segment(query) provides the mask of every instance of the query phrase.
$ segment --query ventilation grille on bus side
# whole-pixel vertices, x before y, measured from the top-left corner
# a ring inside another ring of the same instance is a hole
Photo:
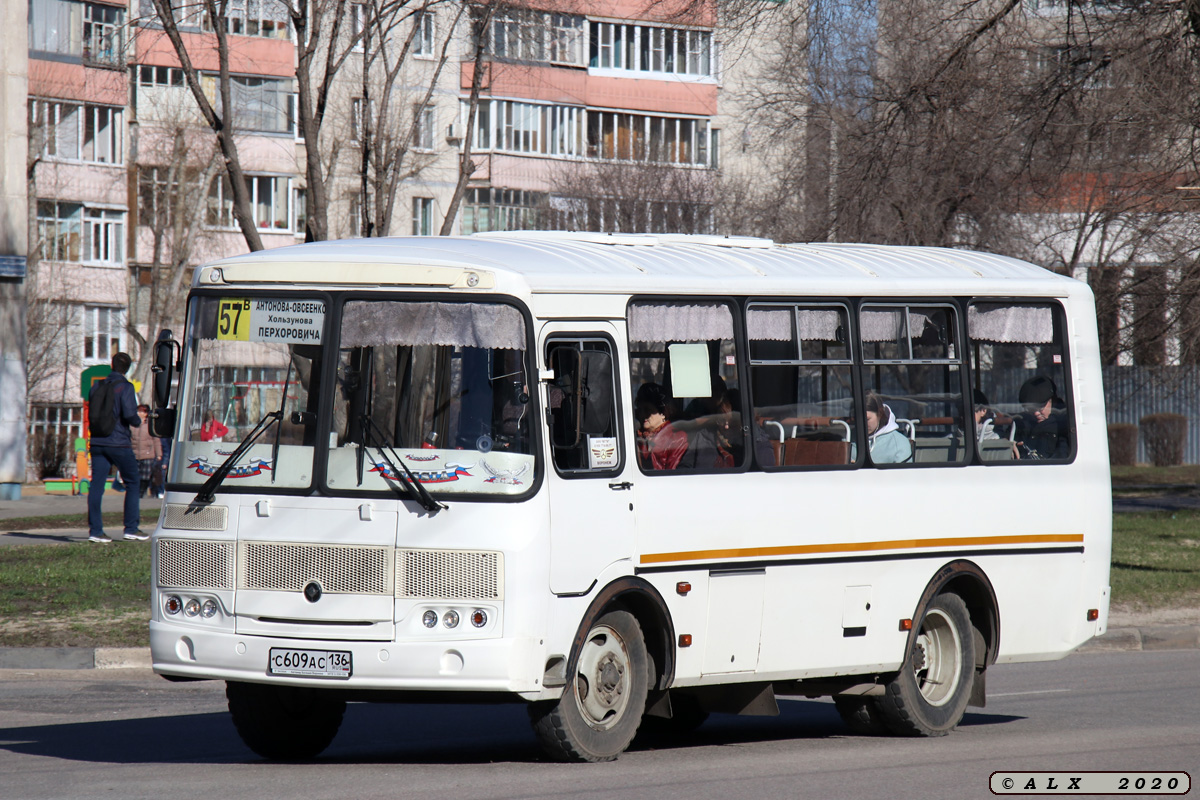
[[[301,591],[311,581],[318,581],[325,592],[388,595],[394,590],[389,547],[242,542],[238,562],[238,589]]]
[[[197,589],[233,589],[234,543],[196,540],[161,538],[157,542],[158,568],[157,584],[161,588]]]
[[[228,506],[193,506],[181,504],[167,504],[163,510],[161,518],[161,526],[166,529],[205,531],[226,531],[228,520]]]
[[[503,596],[502,558],[499,552],[400,549],[396,554],[396,597],[452,600],[501,600]]]

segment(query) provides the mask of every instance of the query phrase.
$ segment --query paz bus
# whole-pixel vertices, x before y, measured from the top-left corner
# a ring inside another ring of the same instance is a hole
[[[155,671],[169,679],[224,679],[233,720],[246,745],[266,758],[313,758],[333,741],[348,701],[524,702],[541,745],[557,760],[604,761],[618,757],[643,723],[681,734],[713,712],[775,715],[779,698],[829,696],[853,731],[934,737],[950,732],[969,706],[985,705],[987,672],[1005,662],[1059,659],[1106,629],[1112,514],[1094,298],[1085,284],[1011,258],[961,250],[845,244],[786,244],[740,237],[514,232],[440,238],[369,239],[299,245],[229,258],[196,270],[182,337],[164,331],[156,345],[154,426],[174,439],[166,502],[153,538],[151,645]]]

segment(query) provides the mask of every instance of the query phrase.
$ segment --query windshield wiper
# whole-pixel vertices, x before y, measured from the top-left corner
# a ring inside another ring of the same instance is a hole
[[[360,417],[362,424],[363,443],[365,447],[373,446],[379,451],[380,455],[396,477],[396,482],[403,486],[412,498],[428,511],[433,512],[448,506],[433,498],[404,463],[402,458],[396,454],[393,448],[385,444],[386,440],[379,428],[366,413]],[[361,483],[362,461],[359,457],[359,478]],[[385,445],[390,450],[395,461],[384,451]],[[371,445],[369,440],[374,437],[380,444]]]
[[[280,422],[283,414],[282,410],[275,410],[267,413],[233,452],[214,472],[202,486],[195,497],[193,502],[208,503],[214,499],[216,490],[239,460],[265,431],[271,422]],[[278,464],[272,464],[272,470],[276,469]]]

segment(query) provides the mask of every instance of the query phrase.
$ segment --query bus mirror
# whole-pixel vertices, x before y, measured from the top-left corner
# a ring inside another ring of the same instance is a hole
[[[162,330],[155,345],[153,372],[153,393],[155,404],[159,409],[164,409],[169,405],[171,385],[173,375],[176,349],[180,346],[171,338],[172,334],[170,330]]]
[[[175,409],[163,408],[160,407],[153,410],[149,416],[149,431],[152,436],[160,438],[173,438],[175,433],[176,413]]]

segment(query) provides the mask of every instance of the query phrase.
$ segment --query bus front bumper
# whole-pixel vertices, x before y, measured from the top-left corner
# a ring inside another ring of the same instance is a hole
[[[164,676],[364,690],[506,692],[523,695],[527,700],[542,695],[540,649],[537,639],[522,637],[426,642],[372,642],[247,636],[230,631],[201,630],[197,627],[150,621],[151,652],[154,672]],[[271,648],[350,653],[351,666],[349,678],[312,677],[270,674],[268,664]]]

